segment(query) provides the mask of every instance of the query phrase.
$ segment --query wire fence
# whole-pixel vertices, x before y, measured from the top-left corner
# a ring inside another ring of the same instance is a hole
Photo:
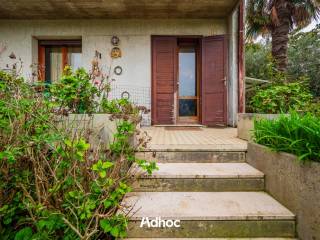
[[[132,102],[137,105],[141,106],[145,106],[146,108],[151,109],[151,88],[149,87],[138,86],[132,85],[124,85],[113,83],[111,85],[111,91],[109,95],[110,98],[113,99],[127,98]],[[148,126],[151,122],[151,118],[150,113],[146,114],[142,114],[142,123],[140,123],[144,126]]]

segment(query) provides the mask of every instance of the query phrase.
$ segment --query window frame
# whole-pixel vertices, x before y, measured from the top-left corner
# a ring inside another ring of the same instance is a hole
[[[68,48],[71,47],[80,47],[82,53],[82,40],[76,39],[78,40],[75,39],[71,40],[38,40],[38,80],[49,84],[53,81],[45,76],[51,75],[50,62],[49,65],[46,61],[46,59],[50,59],[50,50],[55,47],[57,47],[61,48],[62,52],[62,61],[63,69],[68,63]]]

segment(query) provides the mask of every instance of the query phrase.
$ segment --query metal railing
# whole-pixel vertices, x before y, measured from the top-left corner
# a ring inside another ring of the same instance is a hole
[[[260,87],[264,85],[270,84],[270,81],[269,80],[265,80],[249,77],[245,77],[245,80],[246,92],[249,92],[255,89],[255,87],[259,86]]]

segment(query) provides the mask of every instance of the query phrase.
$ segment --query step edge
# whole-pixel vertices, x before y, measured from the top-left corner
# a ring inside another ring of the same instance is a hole
[[[262,175],[175,175],[171,174],[173,175],[150,175],[152,176],[145,175],[139,176],[138,179],[244,179],[242,180],[251,179],[264,179],[264,174]]]
[[[253,215],[251,216],[221,216],[209,217],[197,216],[199,217],[194,216],[190,217],[172,216],[161,216],[162,221],[163,220],[167,220],[178,219],[182,221],[295,221],[296,217],[295,216],[287,215],[281,215],[277,216],[275,215],[269,216]],[[142,220],[142,216],[133,217],[133,216],[129,218],[129,221],[138,221]],[[150,218],[155,218],[160,216],[146,216]]]
[[[206,149],[207,148],[193,149],[186,149],[182,148],[182,149],[177,148],[179,149],[174,148],[170,149],[169,148],[165,148],[163,149],[147,149],[136,151],[136,153],[154,152],[238,152],[240,153],[247,152],[247,148],[231,149],[214,149],[210,148]]]
[[[162,216],[161,219],[163,220],[178,219],[182,221],[295,221],[297,217],[289,215],[274,216],[276,215],[270,216],[253,215],[251,216],[221,216],[209,217],[197,216],[188,217],[174,216]],[[136,216],[138,217],[131,217],[130,216],[129,221],[139,221],[144,217],[140,216]],[[150,218],[155,218],[160,216],[146,216]]]

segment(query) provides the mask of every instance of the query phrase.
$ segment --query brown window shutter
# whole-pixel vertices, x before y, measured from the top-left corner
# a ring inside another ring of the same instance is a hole
[[[153,37],[152,40],[152,124],[173,124],[175,120],[174,105],[174,94],[176,90],[177,48],[177,41],[176,37]]]
[[[40,81],[44,81],[45,79],[45,47],[39,45],[38,50],[38,80]]]
[[[221,125],[227,125],[227,48],[226,37],[222,35],[218,35],[220,36],[215,36],[203,38],[202,45],[202,124],[210,126]]]

